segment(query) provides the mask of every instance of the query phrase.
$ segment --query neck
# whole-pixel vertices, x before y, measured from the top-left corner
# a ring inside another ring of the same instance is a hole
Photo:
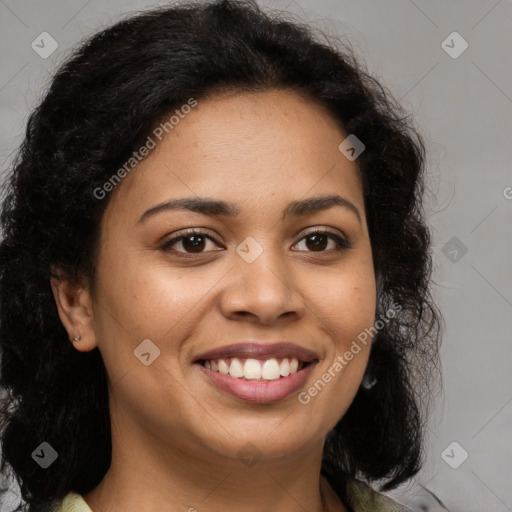
[[[219,512],[235,508],[240,512],[282,512],[302,512],[306,510],[313,512],[347,512],[345,508],[320,473],[323,444],[322,440],[298,453],[266,459],[264,455],[257,461],[243,461],[237,458],[226,458],[212,452],[195,453],[183,443],[169,444],[169,440],[156,439],[145,432],[129,432],[125,423],[123,432],[113,432],[112,459],[110,468],[98,486],[83,496],[92,511],[155,512],[163,510],[182,510],[190,512]]]

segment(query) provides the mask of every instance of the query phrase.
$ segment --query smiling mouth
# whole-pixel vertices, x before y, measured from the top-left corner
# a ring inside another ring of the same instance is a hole
[[[203,359],[196,361],[208,370],[242,380],[255,381],[275,381],[295,374],[318,360],[312,361],[303,361],[293,357],[268,358],[264,359],[246,358],[240,358],[235,357],[231,358]]]

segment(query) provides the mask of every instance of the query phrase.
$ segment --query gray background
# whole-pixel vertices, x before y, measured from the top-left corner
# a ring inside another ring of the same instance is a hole
[[[429,486],[454,512],[512,511],[512,381],[510,369],[512,358],[512,275],[510,271],[512,222],[512,0],[391,0],[385,1],[369,0],[261,0],[263,7],[285,9],[314,22],[316,26],[349,40],[375,77],[380,78],[414,116],[428,143],[430,180],[427,207],[434,240],[435,274],[434,292],[446,321],[442,352],[444,391],[431,422],[427,464],[415,481],[394,493],[417,510],[437,510],[432,500],[420,497],[419,484]],[[28,113],[36,104],[56,67],[80,40],[133,11],[164,4],[139,0],[114,0],[106,4],[98,0],[42,1],[0,0],[0,156],[3,170],[7,168],[20,142]],[[44,60],[30,46],[44,30],[58,42],[58,49]],[[469,45],[465,52],[453,59],[464,46],[458,36],[446,38],[456,30]],[[449,467],[460,463],[465,449],[470,456],[456,469]],[[10,510],[5,503],[0,512]]]

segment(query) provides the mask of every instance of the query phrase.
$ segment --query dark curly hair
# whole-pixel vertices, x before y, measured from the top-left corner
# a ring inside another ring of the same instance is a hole
[[[347,44],[336,43],[317,30],[282,13],[264,13],[254,1],[221,0],[214,2],[195,2],[138,13],[94,35],[78,47],[56,73],[40,105],[30,114],[24,139],[3,189],[1,217],[3,236],[0,246],[0,327],[2,402],[1,417],[2,473],[15,476],[24,500],[17,510],[47,511],[70,490],[83,494],[93,489],[103,478],[111,462],[111,436],[106,373],[99,349],[81,353],[73,347],[59,318],[50,283],[55,267],[71,280],[86,279],[93,290],[101,218],[110,197],[99,200],[94,194],[147,138],[156,123],[192,97],[200,99],[226,87],[239,91],[296,90],[325,105],[346,133],[355,135],[367,146],[356,162],[362,176],[366,213],[378,286],[377,319],[397,303],[402,308],[374,337],[364,381],[378,381],[375,386],[361,386],[351,406],[326,439],[322,472],[341,496],[344,480],[355,478],[379,484],[382,491],[391,489],[417,473],[421,466],[427,410],[439,372],[438,354],[442,319],[429,291],[432,266],[429,234],[423,211],[425,147],[408,114],[365,69]],[[32,461],[31,452],[45,440],[58,452],[58,462],[44,470]]]

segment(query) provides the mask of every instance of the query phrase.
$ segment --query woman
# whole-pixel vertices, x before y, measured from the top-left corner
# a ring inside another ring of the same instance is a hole
[[[224,0],[155,9],[125,20],[87,40],[58,71],[44,100],[29,118],[25,139],[6,187],[1,218],[4,236],[0,249],[2,381],[6,391],[2,415],[3,471],[12,470],[30,512],[198,510],[215,511],[235,506],[239,511],[407,511],[382,494],[415,475],[420,467],[429,378],[437,364],[440,315],[431,300],[429,234],[421,209],[425,148],[401,110],[348,52],[323,44],[311,28],[262,13],[255,3]]]

